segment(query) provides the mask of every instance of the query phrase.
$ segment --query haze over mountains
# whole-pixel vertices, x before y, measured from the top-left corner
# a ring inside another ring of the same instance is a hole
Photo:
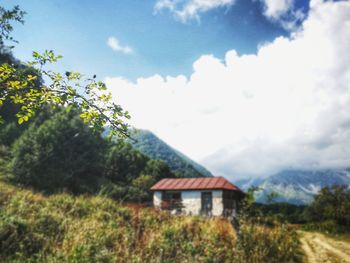
[[[257,193],[256,196],[258,202],[266,202],[266,197],[269,193],[274,192],[278,194],[278,197],[274,201],[285,202],[296,204],[306,204],[311,202],[314,196],[321,188],[335,184],[340,185],[348,185],[350,188],[350,169],[344,169],[342,170],[333,170],[311,171],[291,170],[283,171],[263,179],[259,178],[255,179],[249,179],[236,181],[236,184],[245,190],[252,186],[260,187],[262,190]]]

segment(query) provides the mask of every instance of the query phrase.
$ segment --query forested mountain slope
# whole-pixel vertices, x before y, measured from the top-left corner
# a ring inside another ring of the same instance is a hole
[[[152,159],[157,159],[162,160],[167,163],[171,170],[177,174],[182,177],[192,177],[213,176],[206,168],[195,162],[180,152],[170,146],[151,132],[146,130],[135,130],[132,134],[132,138],[134,138],[137,142],[130,141],[134,148],[138,150],[147,156]]]

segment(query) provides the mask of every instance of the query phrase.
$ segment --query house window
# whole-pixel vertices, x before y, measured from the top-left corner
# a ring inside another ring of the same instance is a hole
[[[211,215],[213,205],[212,200],[212,192],[202,192],[201,195],[201,203],[202,207],[201,208],[202,214],[209,215]]]
[[[166,192],[162,192],[162,208],[172,210],[177,209],[177,210],[182,208],[182,201],[181,192],[175,191],[164,191]]]
[[[224,212],[224,216],[231,216],[235,214],[236,212],[236,204],[235,195],[233,191],[223,191],[223,200]]]

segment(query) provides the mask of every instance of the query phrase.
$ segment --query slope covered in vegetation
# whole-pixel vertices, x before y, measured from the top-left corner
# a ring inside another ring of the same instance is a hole
[[[242,222],[240,234],[236,234],[229,222],[223,219],[206,219],[197,217],[173,216],[166,213],[144,208],[132,207],[127,207],[111,199],[102,197],[80,196],[73,196],[66,194],[59,194],[48,196],[21,189],[4,183],[0,183],[0,262],[7,262],[221,262],[297,262],[298,239],[294,231],[284,226],[278,226],[272,229],[267,227]]]
[[[166,162],[172,171],[181,175],[181,177],[195,177],[212,176],[212,174],[205,168],[192,160],[180,152],[174,149],[167,144],[150,131],[137,129],[131,135],[137,142],[130,141],[133,147],[152,159],[158,159]]]
[[[148,190],[150,186],[163,177],[175,177],[164,162],[151,159],[134,149],[127,143],[122,141],[116,142],[109,141],[91,129],[80,118],[78,113],[64,108],[54,109],[48,107],[35,116],[28,125],[18,125],[15,120],[10,119],[0,126],[0,160],[2,164],[0,175],[8,181],[28,187],[32,187],[45,193],[52,193],[65,191],[77,194],[87,193],[92,194],[102,193],[113,198],[134,201],[149,201],[151,197]],[[9,116],[5,107],[0,109],[0,115]]]

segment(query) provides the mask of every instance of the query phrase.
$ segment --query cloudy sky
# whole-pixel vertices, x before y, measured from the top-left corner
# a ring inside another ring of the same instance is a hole
[[[231,179],[254,176],[264,176],[286,169],[321,169],[350,167],[350,1],[292,0],[123,0],[97,1],[74,1],[24,1],[4,1],[9,6],[17,2],[28,13],[25,26],[17,26],[14,36],[20,43],[15,50],[15,55],[24,60],[29,59],[32,50],[53,49],[64,56],[64,60],[57,65],[58,69],[76,70],[88,74],[97,74],[100,79],[104,79],[115,100],[132,114],[131,124],[139,128],[149,129],[172,146],[204,165],[216,175],[223,175]]]

